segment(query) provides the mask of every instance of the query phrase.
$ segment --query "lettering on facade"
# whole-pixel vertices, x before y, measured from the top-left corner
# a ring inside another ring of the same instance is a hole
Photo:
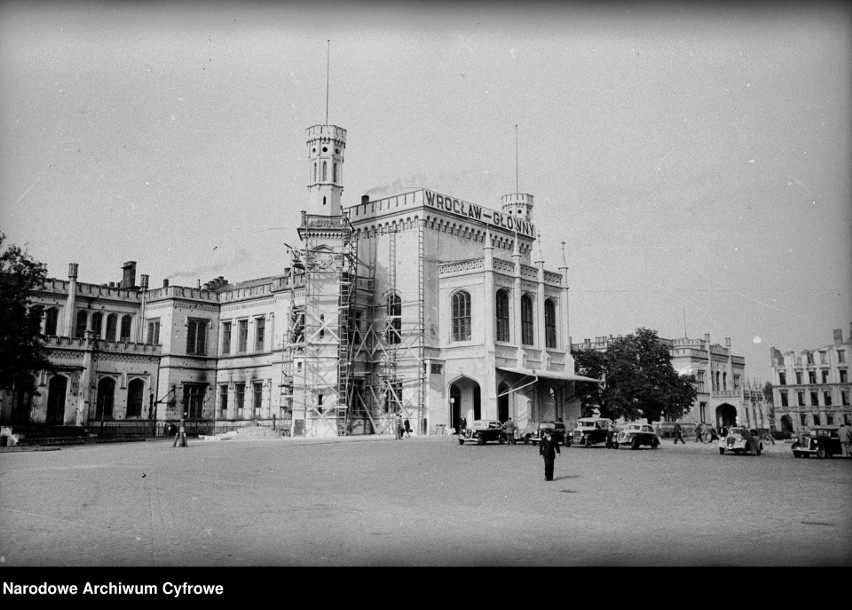
[[[426,204],[431,207],[445,211],[464,218],[485,222],[484,218],[494,225],[533,238],[535,237],[535,229],[534,225],[520,218],[504,214],[500,212],[487,210],[483,211],[482,207],[465,201],[424,190]]]

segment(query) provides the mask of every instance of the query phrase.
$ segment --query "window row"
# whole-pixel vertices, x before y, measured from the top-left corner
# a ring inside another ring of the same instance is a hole
[[[94,333],[95,338],[113,341],[117,340],[124,341],[130,341],[133,333],[134,314],[120,314],[86,310],[77,310],[73,336],[79,338],[85,337],[86,332],[90,330]],[[57,335],[58,327],[58,309],[52,307],[45,310],[44,325],[44,335]]]
[[[829,364],[828,352],[824,351],[819,351],[819,364]],[[846,357],[845,350],[841,349],[837,349],[838,363],[846,363]],[[806,364],[815,364],[814,356],[814,352],[808,352],[806,355]]]
[[[453,294],[451,301],[452,341],[469,341],[471,337],[472,322],[471,317],[471,295],[466,291],[462,290]],[[499,289],[495,295],[495,340],[502,342],[511,342],[510,292],[505,289]],[[535,344],[535,313],[534,302],[530,295],[525,293],[521,296],[520,303],[521,333],[521,344],[531,346]],[[545,347],[555,349],[557,345],[557,325],[556,304],[553,299],[547,298],[544,303],[544,313]]]
[[[808,413],[800,413],[800,424],[803,426],[809,426],[809,418],[812,423],[812,425],[817,427],[823,425],[828,426],[839,425],[841,422],[849,426],[852,422],[847,414],[839,415],[838,421],[835,421],[834,414],[825,414],[825,418],[818,413],[806,414]]]
[[[816,371],[807,371],[808,375],[806,385],[815,385],[819,383],[826,384],[830,383],[830,370],[819,370],[819,377]],[[847,383],[848,379],[848,373],[846,369],[839,369],[839,383]],[[800,370],[795,372],[796,385],[803,385],[803,374]],[[788,385],[787,380],[786,372],[779,372],[779,385]]]
[[[829,391],[822,391],[822,400],[820,403],[820,392],[816,391],[807,392],[803,391],[796,391],[795,396],[797,406],[832,406],[833,402],[832,393]],[[781,406],[784,407],[790,406],[791,398],[786,390],[779,391],[781,402]],[[841,405],[845,406],[849,406],[849,392],[845,390],[840,392],[841,401]],[[810,400],[806,403],[806,398]]]
[[[240,319],[235,323],[230,321],[222,323],[222,332],[221,355],[227,355],[234,353],[240,354],[249,352],[249,319]],[[252,319],[253,321],[252,351],[257,352],[265,351],[266,347],[266,316],[257,316]],[[233,344],[236,339],[236,345]]]
[[[234,383],[233,401],[234,417],[238,418],[242,418],[244,414],[247,386],[251,393],[250,395],[251,405],[250,403],[251,412],[250,416],[255,417],[260,416],[261,409],[263,401],[263,381],[257,381],[250,384],[244,382]],[[228,384],[219,384],[219,409],[221,416],[225,417],[228,415],[229,403],[229,389]]]

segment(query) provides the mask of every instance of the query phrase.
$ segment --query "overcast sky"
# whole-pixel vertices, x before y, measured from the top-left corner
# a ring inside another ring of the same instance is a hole
[[[554,3],[363,3],[0,2],[0,230],[48,266],[50,277],[66,278],[68,262],[80,263],[80,282],[119,281],[123,262],[134,259],[155,288],[165,279],[188,286],[222,275],[233,282],[281,273],[289,260],[283,242],[296,245],[299,213],[307,203],[306,127],[325,122],[327,43],[330,39],[328,121],[347,129],[343,205],[356,204],[364,193],[375,195],[423,186],[499,210],[501,195],[516,191],[515,124],[518,132],[518,187],[535,196],[534,221],[541,233],[546,267],[555,271],[562,264],[562,241],[570,271],[570,332],[575,341],[648,327],[665,337],[731,337],[735,354],[746,356],[748,378],[769,380],[769,346],[796,351],[830,344],[835,327],[848,336],[852,319],[852,203],[850,199],[850,11],[848,3]]]

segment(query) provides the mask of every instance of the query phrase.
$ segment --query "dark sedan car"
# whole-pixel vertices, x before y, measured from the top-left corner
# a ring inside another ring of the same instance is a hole
[[[523,440],[524,444],[531,444],[535,445],[540,442],[544,435],[546,430],[550,430],[557,444],[562,444],[566,446],[571,446],[571,437],[567,432],[563,422],[530,422],[523,433]]]
[[[471,425],[467,427],[463,435],[459,435],[458,440],[459,444],[464,445],[466,441],[476,443],[482,445],[489,441],[503,443],[504,441],[502,426],[501,422],[494,420],[475,420]]]
[[[834,455],[842,456],[842,450],[838,427],[818,427],[812,429],[809,434],[803,435],[793,443],[791,447],[794,457],[799,458],[806,457],[813,455],[822,459],[831,457]]]

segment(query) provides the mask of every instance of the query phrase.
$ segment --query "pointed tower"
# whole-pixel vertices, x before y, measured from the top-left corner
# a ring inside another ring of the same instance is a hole
[[[532,222],[533,195],[519,192],[519,163],[517,125],[516,126],[516,188],[514,193],[503,195],[501,199],[502,203],[502,211],[509,216],[520,218],[527,222]]]
[[[338,126],[325,124],[312,126],[307,129],[307,140],[310,175],[308,187],[309,195],[309,214],[327,216],[337,216],[341,214],[342,178],[342,169],[346,139],[346,130]]]

